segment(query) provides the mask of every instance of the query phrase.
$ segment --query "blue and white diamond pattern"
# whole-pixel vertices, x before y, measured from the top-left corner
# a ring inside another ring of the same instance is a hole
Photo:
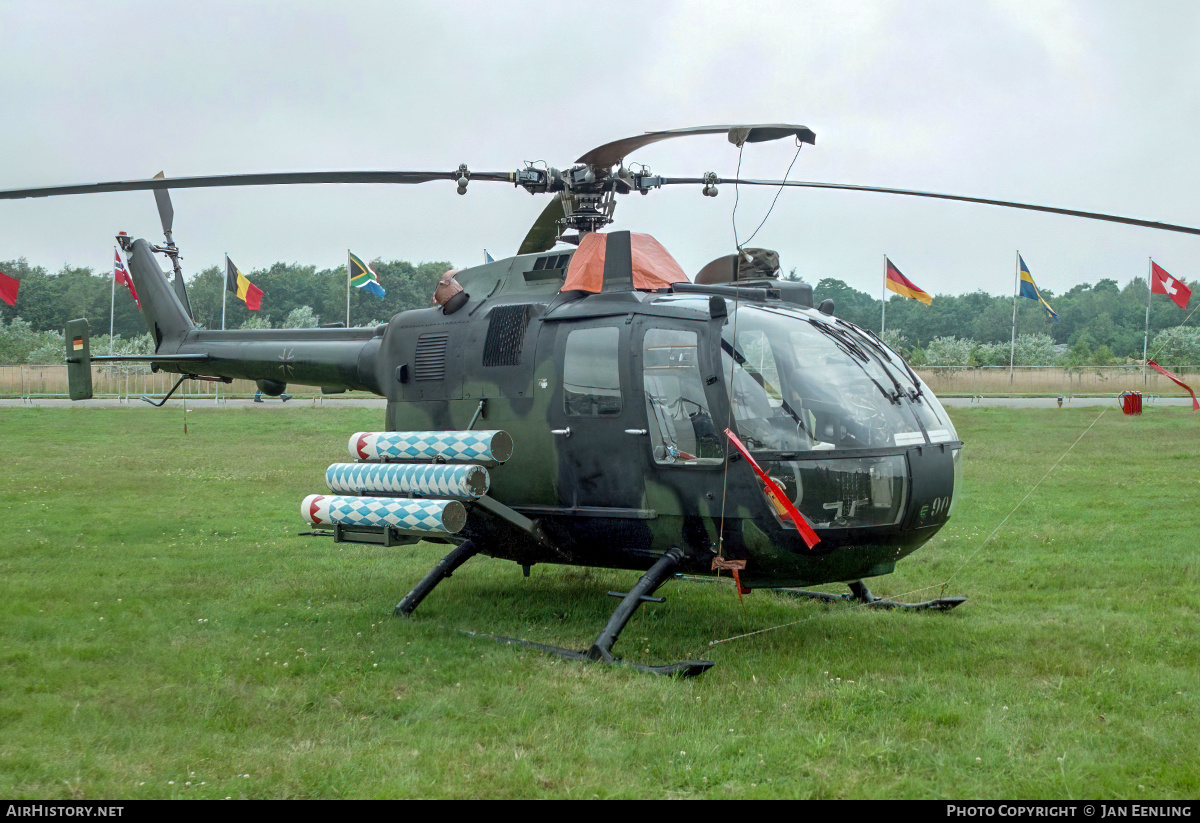
[[[302,504],[302,512],[307,520],[314,525],[332,524],[375,527],[392,526],[403,530],[436,533],[455,533],[462,527],[461,503],[453,500],[413,500],[389,498],[309,495]],[[448,519],[461,525],[453,529],[447,522],[447,510],[454,508]]]
[[[491,483],[486,469],[476,465],[369,463],[337,463],[328,467],[325,478],[328,487],[332,492],[346,494],[412,493],[425,495],[474,499],[486,493]]]
[[[391,432],[360,432],[350,436],[349,451],[353,457],[363,459],[392,459],[429,460],[439,457],[448,461],[467,462],[504,462],[511,454],[511,439],[507,433],[499,430],[484,431],[413,431]]]

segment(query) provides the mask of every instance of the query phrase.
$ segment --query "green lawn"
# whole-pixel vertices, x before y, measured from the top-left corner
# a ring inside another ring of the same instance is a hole
[[[699,679],[680,681],[571,662],[469,636],[471,629],[575,647],[588,646],[617,602],[604,592],[631,586],[637,574],[537,566],[527,580],[515,564],[477,557],[439,587],[408,622],[391,616],[393,604],[444,554],[444,547],[382,548],[301,536],[300,500],[323,489],[324,466],[345,458],[348,434],[380,425],[380,411],[325,408],[192,410],[185,437],[179,410],[130,409],[1,409],[0,556],[0,796],[12,798],[667,797],[714,798],[1193,798],[1200,794],[1197,621],[1200,591],[1195,529],[1200,491],[1200,416],[1182,408],[1153,408],[1137,418],[1095,408],[1036,410],[954,409],[951,413],[967,446],[964,491],[949,526],[889,577],[870,581],[875,593],[925,599],[944,593],[971,598],[953,614],[898,614],[796,601],[756,590],[740,604],[731,586],[672,582],[659,591],[668,602],[638,612],[616,651],[648,663],[706,656],[718,665]]]

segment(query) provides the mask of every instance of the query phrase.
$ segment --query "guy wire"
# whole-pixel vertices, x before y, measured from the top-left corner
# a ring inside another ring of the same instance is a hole
[[[735,175],[735,197],[731,220],[739,269],[741,264],[742,245],[739,241],[736,220],[736,213],[740,199],[740,172],[744,148],[744,142],[739,148],[737,168]],[[723,476],[721,514],[719,521],[718,556],[724,557],[723,548],[724,527],[729,459],[729,444],[725,443],[726,455]],[[751,242],[771,214],[802,148],[804,144],[797,139],[797,149],[786,171],[783,179],[769,208],[758,226],[746,241]],[[726,428],[731,430],[734,398],[733,381],[737,361],[731,356],[731,365],[728,384],[729,390],[729,404],[727,413]],[[733,342],[736,348],[739,295],[735,291],[734,302],[734,317],[732,333]]]
[[[1197,308],[1192,310],[1178,325],[1180,327],[1184,326],[1189,319],[1195,314],[1197,310],[1200,310],[1200,305]],[[1166,344],[1160,344],[1153,354],[1146,359],[1150,360],[1155,360]]]
[[[727,498],[728,474],[731,445],[726,437],[722,482],[722,495],[717,542],[717,554],[724,560],[724,529]],[[739,147],[737,170],[735,177],[735,199],[731,219],[737,257],[737,264],[740,268],[741,251],[737,237],[736,214],[740,193],[737,181],[739,177],[744,145]],[[731,366],[728,381],[728,400],[726,426],[727,430],[732,428],[733,405],[735,394],[733,387],[735,360],[731,357]],[[737,340],[738,302],[740,293],[735,289],[732,337],[735,346]],[[720,354],[718,354],[718,364],[720,359]]]

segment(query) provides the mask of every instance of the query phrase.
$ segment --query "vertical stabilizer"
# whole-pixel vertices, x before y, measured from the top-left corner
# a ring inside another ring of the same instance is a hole
[[[130,274],[134,281],[148,328],[153,337],[156,352],[174,352],[185,335],[195,327],[191,319],[145,240],[139,239],[132,241],[127,251]]]

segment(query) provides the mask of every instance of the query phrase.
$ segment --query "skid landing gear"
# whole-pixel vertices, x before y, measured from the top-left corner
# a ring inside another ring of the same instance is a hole
[[[661,598],[652,597],[655,590],[673,574],[684,554],[679,548],[672,548],[665,554],[645,573],[628,593],[609,592],[622,599],[597,639],[587,651],[579,651],[517,639],[470,632],[474,636],[490,637],[500,643],[517,645],[553,654],[568,660],[627,665],[644,672],[665,675],[688,677],[700,674],[715,665],[712,661],[702,660],[685,661],[659,666],[651,666],[625,661],[613,654],[612,650],[621,632],[639,606],[646,602],[662,602]],[[469,539],[451,552],[409,592],[395,608],[394,615],[408,617],[432,589],[471,557],[482,550]]]
[[[909,603],[889,600],[873,595],[861,580],[848,583],[851,593],[837,594],[790,588],[777,588],[771,590],[778,593],[796,597],[804,597],[829,602],[855,601],[875,608],[893,609],[948,611],[966,601],[967,597],[956,597],[942,598],[916,603]]]

